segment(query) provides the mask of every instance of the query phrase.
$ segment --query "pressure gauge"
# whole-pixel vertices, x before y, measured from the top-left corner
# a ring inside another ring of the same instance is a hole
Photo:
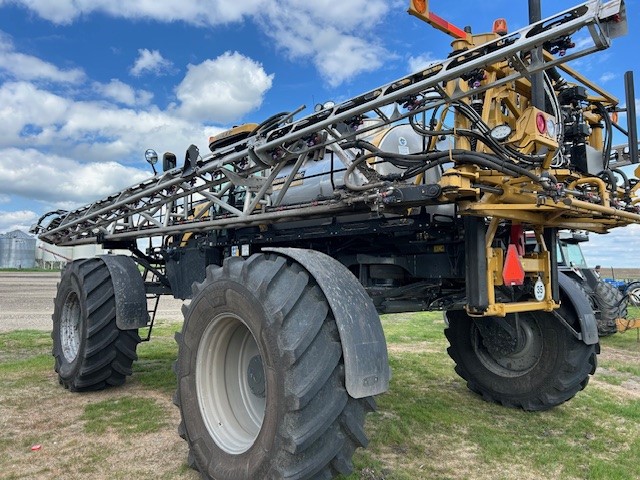
[[[490,131],[490,135],[493,139],[501,142],[507,139],[511,135],[512,131],[511,127],[507,124],[502,124],[504,125],[499,125],[495,127]]]

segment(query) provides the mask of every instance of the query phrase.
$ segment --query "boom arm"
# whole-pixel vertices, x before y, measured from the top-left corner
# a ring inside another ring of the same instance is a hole
[[[292,122],[289,116],[265,122],[246,139],[200,157],[196,149],[190,149],[184,167],[170,170],[101,200],[57,217],[46,226],[38,225],[35,230],[43,241],[60,245],[74,245],[110,241],[133,240],[137,238],[268,223],[294,217],[337,215],[361,206],[377,211],[394,190],[393,182],[386,181],[383,186],[372,183],[356,191],[339,192],[334,198],[284,207],[272,199],[274,181],[286,163],[311,156],[324,149],[331,149],[348,170],[358,155],[351,149],[354,139],[381,126],[357,128],[365,115],[378,115],[384,124],[397,123],[443,105],[451,105],[516,82],[532,74],[609,47],[611,39],[627,30],[623,0],[615,0],[606,4],[593,0],[512,33],[467,50],[418,72],[329,108]],[[546,199],[542,191],[535,202],[544,216],[550,215],[557,226],[574,226],[576,211],[582,217],[596,216],[600,219],[589,226],[600,231],[615,225],[640,221],[637,213],[611,207],[607,202],[593,203],[573,198],[570,193]],[[530,64],[528,53],[535,47],[573,34],[587,28],[594,44],[542,64]],[[468,77],[473,72],[488,70],[499,64],[511,66],[508,73],[467,88],[445,90],[444,86]],[[449,192],[438,201],[450,201],[469,194],[471,173],[467,172],[441,186]],[[465,208],[470,214],[514,218],[514,212],[501,211],[496,205],[488,212],[476,203]],[[544,188],[557,188],[547,182],[542,168],[529,170],[528,176]],[[243,206],[227,202],[231,188],[244,190],[246,200]],[[392,121],[380,110],[395,104],[401,104],[406,110]],[[524,174],[524,167],[503,164],[499,174],[519,177]],[[204,203],[219,213],[193,215],[194,205]],[[471,160],[451,151],[450,159],[468,164]],[[512,191],[514,199],[502,198],[508,204],[524,202]],[[524,221],[538,221],[528,212],[518,218]],[[426,161],[435,159],[434,155],[421,159]]]

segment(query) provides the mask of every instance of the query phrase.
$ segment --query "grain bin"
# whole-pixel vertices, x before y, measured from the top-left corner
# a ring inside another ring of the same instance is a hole
[[[29,235],[21,231],[17,230],[1,235],[0,236],[0,268],[15,268],[19,269],[34,268],[35,264],[35,260],[36,238]]]

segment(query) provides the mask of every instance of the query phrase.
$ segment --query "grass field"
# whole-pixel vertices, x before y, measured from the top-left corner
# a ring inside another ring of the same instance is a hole
[[[455,372],[447,354],[441,314],[404,314],[383,316],[393,374],[390,392],[377,398],[378,411],[368,417],[367,428],[371,441],[368,450],[359,450],[354,459],[356,470],[349,480],[470,479],[555,479],[624,480],[640,478],[640,348],[633,331],[603,339],[599,370],[586,389],[569,402],[549,412],[528,413],[487,404],[469,391]],[[186,466],[187,446],[175,433],[180,416],[170,400],[176,384],[171,368],[177,349],[172,335],[180,324],[162,324],[154,330],[153,340],[140,346],[133,377],[122,387],[96,393],[72,394],[59,387],[52,365],[50,336],[44,332],[22,331],[0,334],[0,474],[3,479],[61,478],[124,479],[136,478],[195,479],[199,476]]]

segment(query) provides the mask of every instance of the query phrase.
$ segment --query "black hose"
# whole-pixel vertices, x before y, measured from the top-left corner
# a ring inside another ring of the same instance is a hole
[[[248,135],[251,136],[258,135],[270,130],[277,126],[280,122],[291,114],[290,112],[280,112],[269,117],[252,130],[252,132]]]
[[[610,190],[612,193],[616,191],[617,185],[617,180],[612,170],[608,169],[604,170],[598,174],[598,177],[606,181],[610,187]]]
[[[456,163],[467,163],[476,164],[488,168],[496,170],[511,176],[525,176],[538,183],[543,183],[543,179],[532,172],[524,168],[502,159],[494,157],[490,155],[478,152],[470,152],[466,150],[456,149],[450,151],[438,152],[432,152],[425,154],[419,156],[424,160],[428,160],[428,162],[403,174],[402,179],[410,178],[437,165],[441,165],[453,161]]]
[[[455,149],[448,151],[440,151],[409,155],[398,154],[383,151],[371,143],[361,140],[354,140],[341,145],[342,149],[353,148],[361,148],[367,150],[371,153],[358,157],[347,169],[345,173],[345,185],[354,190],[364,190],[381,186],[381,182],[368,185],[358,186],[348,183],[348,178],[363,161],[378,156],[382,158],[409,162],[408,169],[402,174],[401,179],[405,180],[434,167],[448,162],[452,160],[457,163],[473,163],[487,168],[494,169],[511,176],[525,176],[537,183],[544,183],[543,179],[532,172],[506,159],[479,152],[471,152],[459,149]],[[411,168],[411,164],[416,165]]]
[[[625,189],[631,188],[630,187],[629,179],[628,177],[623,170],[622,170],[618,168],[612,168],[611,171],[621,176],[623,180],[623,182]]]

